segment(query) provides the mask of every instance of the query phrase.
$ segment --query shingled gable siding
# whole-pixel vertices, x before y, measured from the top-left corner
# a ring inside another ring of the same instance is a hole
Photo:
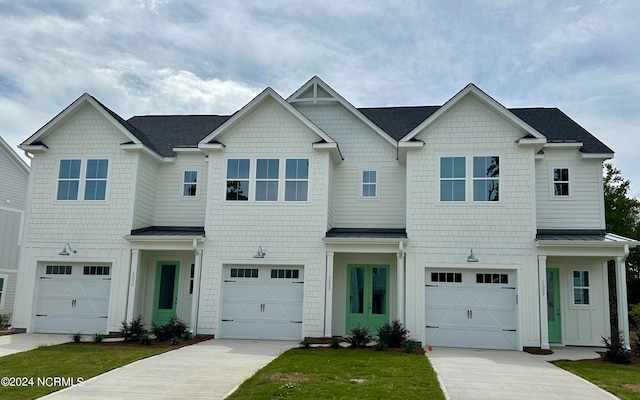
[[[602,160],[581,159],[581,153],[575,148],[568,148],[544,149],[544,158],[536,161],[537,229],[604,229],[605,225],[603,210],[602,177]],[[570,175],[569,196],[565,198],[554,198],[552,190],[552,170],[554,168],[569,168]]]
[[[156,212],[154,225],[161,226],[204,226],[207,191],[207,167],[204,153],[178,153],[175,163],[161,165],[159,169],[156,190]],[[184,170],[198,170],[196,197],[183,197],[182,188]]]
[[[405,201],[406,197],[405,182],[405,167],[396,160],[397,154],[395,147],[354,116],[351,112],[338,103],[311,104],[303,103],[295,103],[296,107],[311,120],[339,143],[340,149],[345,159],[341,164],[333,166],[332,186],[332,227],[401,228],[405,226]],[[378,173],[377,197],[373,199],[362,199],[361,171],[376,169]]]
[[[328,152],[314,152],[311,144],[319,140],[316,135],[273,100],[267,100],[248,115],[219,139],[225,146],[225,151],[210,154],[208,208],[206,226],[207,238],[205,245],[202,274],[199,333],[216,333],[221,296],[221,276],[224,263],[272,265],[302,265],[304,269],[304,287],[303,336],[321,336],[323,332],[324,298],[324,278],[326,253],[322,239],[326,231],[327,199],[327,175],[330,162]],[[224,202],[226,187],[225,179],[227,158],[252,158],[251,168],[255,169],[255,158],[310,158],[309,202],[282,202],[266,204],[258,202]],[[265,259],[253,259],[260,245],[266,252]]]
[[[519,148],[514,141],[523,134],[491,109],[473,97],[467,97],[416,138],[426,142],[422,150],[408,152],[407,161],[409,200],[407,231],[410,239],[406,257],[407,269],[407,312],[408,329],[423,338],[424,307],[421,303],[424,298],[425,268],[459,267],[464,264],[471,248],[475,250],[484,267],[515,269],[520,282],[526,283],[518,286],[520,303],[519,334],[524,345],[533,345],[540,342],[537,326],[537,273],[534,249],[533,183],[534,157],[533,150]],[[472,193],[466,192],[467,202],[453,204],[439,202],[439,159],[440,155],[453,156],[468,156],[467,163],[472,162],[470,156],[500,156],[500,203],[472,203]]]
[[[156,202],[157,172],[159,167],[158,162],[154,160],[149,156],[143,153],[138,153],[138,172],[135,185],[136,196],[135,201],[135,208],[133,216],[133,229],[137,229],[155,225]]]
[[[12,156],[6,153],[4,148],[0,148],[0,206],[6,207],[19,210],[25,210],[28,176],[15,163]]]

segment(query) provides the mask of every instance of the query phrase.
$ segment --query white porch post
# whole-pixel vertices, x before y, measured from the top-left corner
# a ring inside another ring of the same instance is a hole
[[[193,335],[197,335],[197,326],[199,303],[200,280],[201,276],[202,254],[202,250],[197,250],[199,251],[195,251],[194,270],[194,275],[193,288],[191,310],[191,330]]]
[[[399,242],[399,249],[397,255],[397,318],[403,325],[405,320],[404,316],[405,310],[404,311],[405,293],[405,279],[404,275],[405,270],[404,259],[404,249],[403,242]]]
[[[127,305],[126,316],[125,321],[129,321],[135,317],[133,316],[135,304],[135,299],[137,278],[140,258],[139,250],[134,248],[131,252],[131,266],[130,270],[129,283]]]
[[[326,280],[325,303],[325,322],[324,337],[332,337],[332,298],[334,259],[334,251],[327,251],[326,256]]]
[[[539,313],[540,319],[539,323],[540,331],[540,344],[542,349],[549,349],[548,328],[547,290],[547,283],[546,268],[547,256],[538,256],[538,265],[539,287]]]
[[[625,257],[618,257],[615,259],[616,281],[618,325],[618,329],[624,340],[624,344],[627,349],[630,349],[629,334],[628,311],[627,290]]]

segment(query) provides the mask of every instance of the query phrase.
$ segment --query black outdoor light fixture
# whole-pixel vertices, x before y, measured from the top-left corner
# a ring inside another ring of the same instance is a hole
[[[63,256],[69,256],[70,254],[69,252],[76,254],[77,252],[76,250],[72,249],[69,243],[65,243],[61,252],[58,253],[58,255]],[[67,250],[68,248],[68,252]]]
[[[473,249],[472,250],[471,248],[470,253],[467,259],[467,262],[478,262],[479,260],[474,256]]]

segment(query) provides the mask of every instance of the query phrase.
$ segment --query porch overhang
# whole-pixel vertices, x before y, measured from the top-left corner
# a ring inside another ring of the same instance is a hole
[[[540,255],[577,256],[590,256],[613,257],[621,256],[625,255],[630,247],[640,246],[640,241],[635,240],[601,230],[538,230],[536,237],[536,246]]]
[[[149,250],[154,250],[158,249],[167,250],[193,250],[195,246],[204,243],[205,237],[205,232],[204,227],[187,227],[165,226],[150,226],[148,227],[132,230],[130,235],[123,236],[130,243],[132,249]]]
[[[405,228],[333,228],[327,232],[324,240],[328,251],[393,253],[397,252],[400,246],[404,247],[408,240]],[[370,246],[376,246],[373,252]]]

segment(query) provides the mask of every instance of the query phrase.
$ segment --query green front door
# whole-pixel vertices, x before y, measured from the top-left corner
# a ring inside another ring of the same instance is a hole
[[[389,286],[390,282],[389,266],[383,265],[348,265],[346,329],[346,333],[350,333],[351,329],[358,326],[367,327],[371,333],[375,334],[379,327],[389,322]]]
[[[162,325],[166,323],[170,317],[176,315],[177,297],[179,277],[179,262],[157,262],[155,286],[153,315],[152,322],[158,325]]]
[[[561,343],[561,321],[559,279],[559,270],[556,268],[547,269],[547,301],[548,323],[548,338],[550,343]]]

